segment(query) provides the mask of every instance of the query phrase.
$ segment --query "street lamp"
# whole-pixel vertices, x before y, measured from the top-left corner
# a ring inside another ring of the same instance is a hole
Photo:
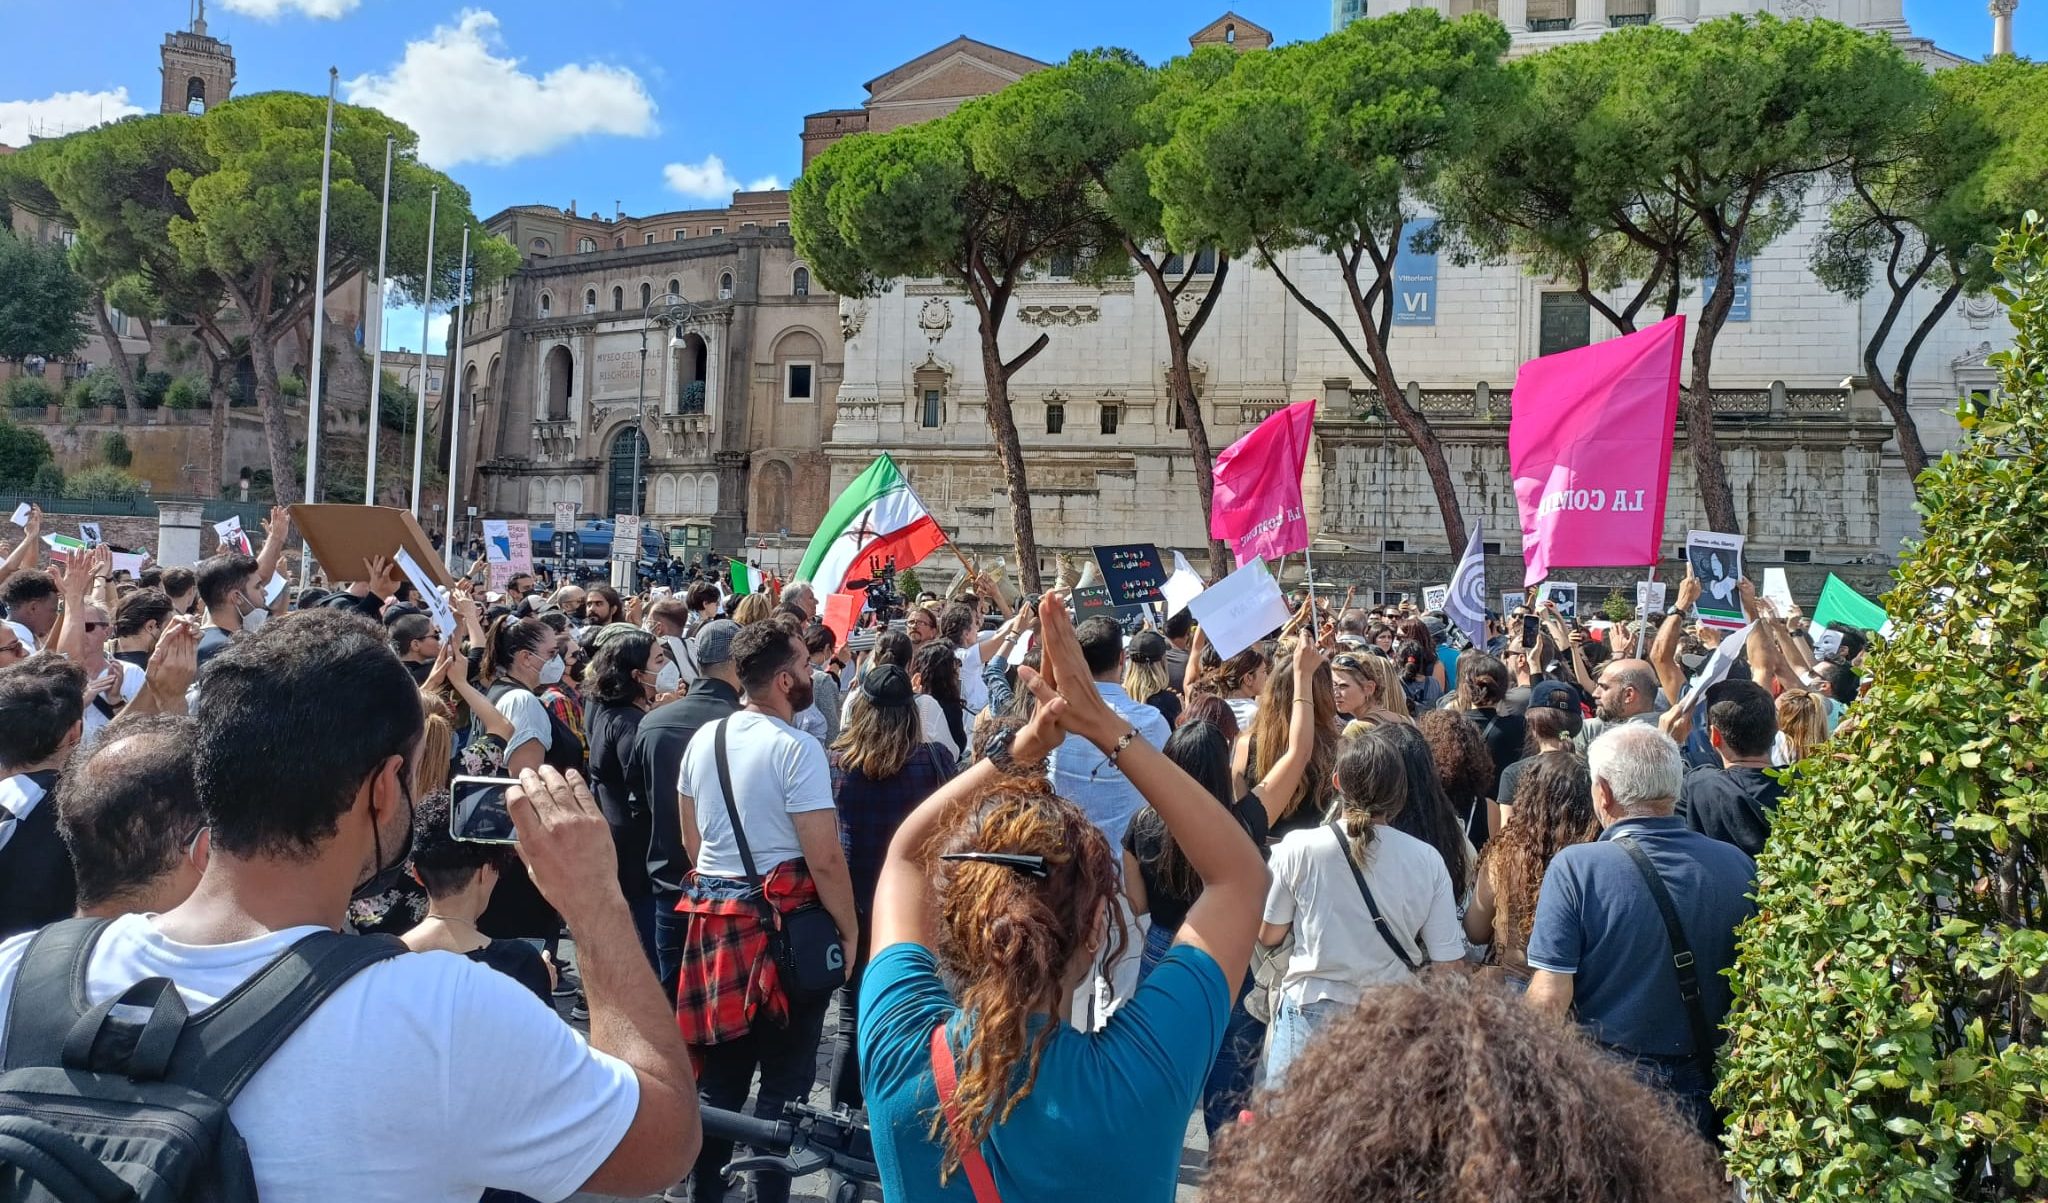
[[[648,351],[648,331],[658,323],[670,329],[669,346],[672,352],[680,343],[681,326],[694,316],[698,307],[673,292],[665,292],[662,296],[652,299],[643,308],[643,318],[640,335],[638,395],[636,405],[636,433],[639,443],[635,451],[632,482],[631,513],[636,519],[642,516],[642,466],[650,444],[645,435],[645,362]],[[636,546],[633,559],[637,562],[639,550]]]

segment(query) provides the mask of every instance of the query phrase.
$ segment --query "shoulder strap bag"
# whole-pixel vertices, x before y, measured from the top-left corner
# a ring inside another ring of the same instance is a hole
[[[765,896],[765,881],[757,868],[741,821],[729,767],[728,730],[731,718],[717,720],[713,733],[715,762],[724,802],[746,876],[758,897],[769,932],[769,945],[784,991],[793,996],[814,996],[826,994],[847,983],[846,954],[842,937],[828,911],[815,899],[786,912],[778,910]]]
[[[1693,1055],[1708,1082],[1714,1081],[1716,1043],[1714,1031],[1705,1014],[1695,957],[1686,939],[1674,901],[1651,860],[1631,837],[1622,834],[1612,841],[1631,857],[1663,919],[1672,955],[1671,961],[1693,1039]]]
[[[1363,897],[1376,929],[1401,963],[1412,973],[1419,973],[1426,962],[1421,963],[1407,951],[1381,913],[1374,896],[1359,866],[1353,856],[1349,838],[1340,821],[1333,819],[1327,825],[1336,837],[1339,849]]]

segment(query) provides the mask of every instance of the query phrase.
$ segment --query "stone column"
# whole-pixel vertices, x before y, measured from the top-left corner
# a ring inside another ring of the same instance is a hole
[[[1498,16],[1513,37],[1527,33],[1527,14],[1528,0],[1499,0]]]
[[[2012,18],[2019,0],[1990,0],[1989,10],[1994,19],[1992,55],[2014,55],[2013,24]]]
[[[1608,23],[1606,0],[1577,0],[1577,13],[1576,28],[1583,30],[1606,30]]]
[[[159,513],[158,543],[154,553],[154,563],[169,566],[189,566],[197,563],[201,557],[201,530],[203,523],[203,507],[199,502],[156,502]]]

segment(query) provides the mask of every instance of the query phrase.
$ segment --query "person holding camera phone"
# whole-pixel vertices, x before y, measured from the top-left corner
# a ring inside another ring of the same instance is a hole
[[[858,925],[824,747],[792,725],[795,715],[813,703],[810,654],[791,619],[768,619],[743,628],[732,640],[731,656],[746,697],[745,708],[698,731],[683,754],[678,801],[682,834],[693,866],[676,909],[686,917],[676,1018],[699,1066],[702,1104],[731,1112],[743,1105],[757,1071],[761,1082],[752,1114],[778,1122],[787,1103],[807,1096],[817,1071],[817,1055],[831,990],[843,982],[848,950],[858,944]],[[820,906],[836,931],[838,979],[822,989],[804,989],[786,955],[794,955],[800,914],[811,932]],[[715,1203],[725,1197],[723,1169],[731,1143],[707,1139],[691,1173],[693,1203]],[[754,1185],[756,1203],[787,1203],[788,1175],[757,1170]]]

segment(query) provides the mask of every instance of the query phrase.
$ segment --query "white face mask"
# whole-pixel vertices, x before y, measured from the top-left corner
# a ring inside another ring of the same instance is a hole
[[[269,610],[256,608],[241,615],[241,628],[244,632],[253,633],[261,628],[270,616]]]
[[[673,692],[681,686],[681,675],[679,666],[673,661],[666,662],[656,676],[655,686],[657,694],[664,694]]]
[[[544,685],[557,683],[562,680],[565,669],[565,663],[563,657],[556,655],[549,659],[542,667],[538,676],[538,683]]]

